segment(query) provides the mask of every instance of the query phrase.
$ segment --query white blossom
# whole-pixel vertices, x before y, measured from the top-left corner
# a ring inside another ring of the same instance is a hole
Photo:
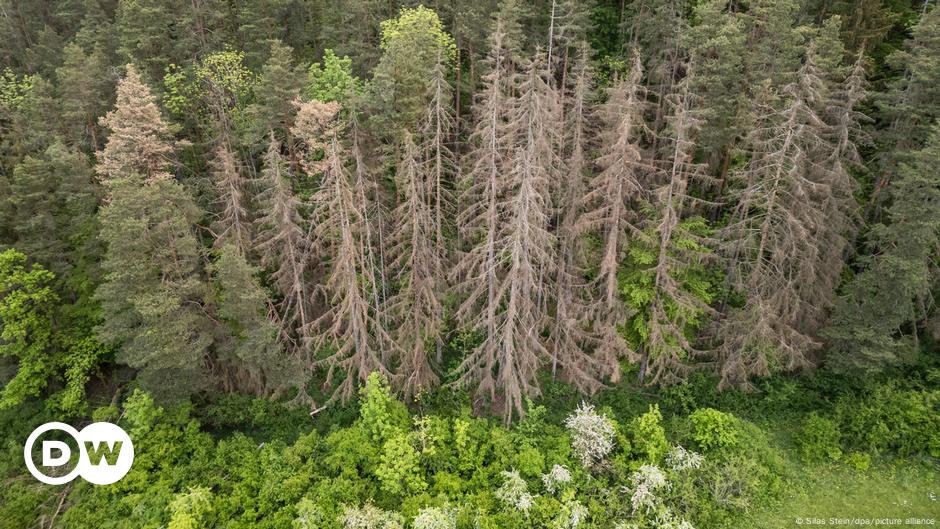
[[[687,450],[680,445],[676,445],[666,456],[666,461],[670,468],[675,471],[681,471],[691,469],[696,469],[700,468],[704,460],[703,456],[696,452]]]
[[[613,441],[615,432],[613,422],[605,416],[596,413],[592,405],[582,403],[573,414],[566,418],[565,425],[571,434],[572,438],[572,449],[585,467],[590,468],[596,466],[599,462],[603,461],[613,448]]]
[[[534,498],[528,491],[526,482],[521,477],[518,472],[514,470],[504,471],[500,474],[506,479],[500,487],[495,493],[496,497],[509,506],[521,511],[526,512],[532,506]]]
[[[397,513],[383,510],[378,508],[371,504],[367,503],[362,508],[346,507],[343,514],[338,518],[344,529],[403,529],[403,518]]]
[[[413,529],[456,529],[457,519],[455,510],[435,507],[428,507],[420,510],[413,523]]]
[[[657,492],[667,486],[666,478],[662,471],[656,466],[650,465],[644,465],[630,476],[631,486],[628,491],[632,492],[631,498],[631,502],[634,514],[641,510],[647,513],[655,509],[659,502]]]
[[[568,529],[576,529],[587,518],[588,510],[585,506],[575,499],[568,506],[569,510],[568,525]]]
[[[665,509],[660,513],[659,513],[655,520],[655,525],[656,529],[694,529],[691,523],[675,514],[670,509]]]
[[[543,482],[546,490],[551,494],[554,494],[558,489],[558,485],[568,483],[572,480],[571,475],[569,470],[565,466],[556,464],[552,468],[549,472],[541,476]]]

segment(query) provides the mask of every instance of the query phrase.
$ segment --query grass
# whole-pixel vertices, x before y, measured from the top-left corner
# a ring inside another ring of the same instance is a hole
[[[917,527],[904,522],[909,518],[933,519],[933,523],[920,526],[925,527],[940,526],[940,466],[934,461],[905,461],[875,463],[866,471],[859,471],[845,464],[799,465],[799,472],[793,477],[789,488],[775,505],[751,513],[744,525],[756,529],[790,529],[812,525],[843,526],[876,525],[880,520],[882,525]],[[885,519],[899,519],[900,523],[885,523]]]

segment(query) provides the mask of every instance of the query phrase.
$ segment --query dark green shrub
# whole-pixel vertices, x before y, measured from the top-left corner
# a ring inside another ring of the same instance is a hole
[[[841,434],[838,426],[835,421],[821,416],[815,412],[811,412],[803,421],[794,439],[801,457],[806,461],[837,460],[842,457],[841,440]]]

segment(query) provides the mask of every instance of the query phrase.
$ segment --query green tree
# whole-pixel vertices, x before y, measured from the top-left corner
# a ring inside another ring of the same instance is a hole
[[[260,75],[254,89],[254,102],[245,110],[249,120],[249,144],[261,145],[272,130],[280,141],[286,142],[288,149],[292,151],[293,142],[290,132],[295,111],[294,101],[299,97],[304,84],[304,73],[302,68],[294,64],[292,56],[293,50],[279,41],[271,41],[269,57],[262,67]]]
[[[162,397],[181,398],[202,385],[207,351],[212,341],[212,325],[204,303],[208,290],[201,276],[202,250],[191,228],[203,216],[183,186],[173,180],[161,179],[144,186],[140,176],[130,175],[111,182],[111,200],[100,212],[102,241],[108,245],[102,263],[104,278],[95,295],[104,312],[104,319],[97,331],[102,341],[119,347],[118,360],[137,369],[142,385]]]
[[[826,363],[841,371],[876,371],[909,359],[917,352],[918,327],[933,309],[929,300],[931,291],[937,284],[937,257],[940,253],[940,183],[935,169],[940,161],[940,125],[936,125],[925,147],[912,155],[910,161],[902,164],[892,188],[886,222],[874,225],[867,239],[871,252],[860,260],[861,270],[846,286],[836,305],[831,325],[826,333],[832,347]]]
[[[348,56],[338,57],[332,49],[325,49],[322,60],[322,64],[318,62],[312,63],[307,72],[307,81],[303,92],[306,98],[327,102],[336,101],[342,104],[346,102],[348,98],[357,93],[361,90],[361,84],[358,78],[353,75],[351,67],[352,61]]]
[[[228,375],[225,384],[231,387],[261,395],[283,388],[289,375],[289,367],[278,339],[279,325],[272,317],[273,312],[270,301],[256,278],[257,270],[247,263],[243,252],[233,244],[226,244],[221,248],[217,259],[210,268],[213,280],[213,291],[218,317],[224,325],[224,337],[215,348],[222,360],[231,367],[221,375]]]
[[[41,154],[27,157],[15,167],[10,184],[10,193],[5,199],[12,214],[10,223],[13,233],[15,246],[58,276],[60,280],[69,281],[75,267],[83,268],[85,278],[94,273],[93,266],[98,248],[93,239],[97,228],[94,216],[101,188],[93,182],[91,169],[86,155],[67,148],[60,143],[54,143]]]
[[[398,18],[387,20],[382,23],[381,47],[384,52],[374,73],[372,87],[372,98],[379,114],[378,125],[392,131],[415,129],[427,106],[431,74],[439,61],[448,66],[452,63],[456,52],[453,38],[443,29],[443,25],[438,16],[433,10],[421,6],[413,9],[402,9]]]
[[[12,249],[0,253],[0,356],[13,358],[18,361],[17,373],[3,388],[0,398],[0,407],[11,407],[19,404],[28,398],[38,396],[46,386],[49,379],[60,366],[50,354],[53,348],[53,315],[59,299],[53,287],[54,275],[37,264],[27,268],[25,255]]]
[[[110,67],[108,58],[103,50],[97,48],[88,54],[78,45],[73,43],[66,46],[63,51],[63,65],[56,70],[60,96],[62,104],[62,114],[63,124],[71,139],[94,150],[98,150],[101,133],[97,119],[103,115],[111,102],[113,79],[109,73]]]

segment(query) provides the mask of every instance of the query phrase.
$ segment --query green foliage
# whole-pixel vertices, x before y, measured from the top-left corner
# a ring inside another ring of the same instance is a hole
[[[396,433],[384,443],[380,462],[375,471],[383,490],[394,495],[401,495],[422,491],[427,488],[427,484],[419,473],[418,462],[419,454],[412,445],[408,435],[403,433]]]
[[[26,105],[33,89],[33,84],[35,80],[35,76],[25,75],[17,75],[8,66],[0,74],[0,116],[5,118],[8,113],[22,108]]]
[[[907,389],[895,383],[879,385],[863,398],[852,395],[841,396],[834,407],[834,418],[848,447],[877,454],[895,452],[902,455],[923,454],[940,457],[940,390],[925,390]]]
[[[38,396],[59,366],[52,355],[53,337],[52,314],[59,299],[52,287],[54,275],[36,264],[27,269],[25,255],[12,249],[0,253],[0,331],[0,356],[11,357],[18,361],[18,369],[14,378],[5,384],[0,399],[0,407],[11,407],[21,403],[27,398]]]
[[[374,372],[369,374],[365,385],[361,391],[360,411],[361,421],[363,427],[373,442],[381,444],[398,434],[406,431],[409,425],[409,419],[407,409],[403,404],[391,395],[391,389],[386,379],[380,373]]]
[[[644,237],[633,239],[627,249],[627,257],[622,265],[618,283],[625,301],[633,315],[625,326],[626,337],[635,348],[643,348],[648,345],[651,331],[651,307],[654,299],[664,299],[666,316],[670,322],[683,325],[684,334],[689,338],[706,322],[707,312],[699,307],[678,302],[665,292],[656,288],[656,266],[660,250],[657,237],[652,233],[646,233]],[[677,259],[677,252],[697,255],[690,263],[673,271],[674,278],[683,295],[688,295],[706,304],[713,300],[717,291],[717,285],[710,270],[702,263],[711,252],[699,239],[709,234],[710,230],[705,220],[699,217],[693,217],[680,222],[674,233],[671,248],[667,249],[670,259]],[[656,351],[650,351],[651,356],[655,356]],[[677,343],[670,343],[675,348]]]
[[[206,517],[212,513],[212,493],[207,487],[194,487],[185,493],[177,494],[169,506],[171,517],[167,529],[199,529],[208,525]]]
[[[631,420],[627,427],[629,435],[631,452],[634,458],[642,464],[658,464],[663,458],[669,449],[670,445],[666,438],[665,430],[662,425],[662,415],[657,404],[650,406],[647,412]]]
[[[345,103],[352,96],[361,91],[360,81],[352,74],[351,67],[352,61],[348,56],[338,57],[332,49],[326,49],[323,56],[322,63],[318,62],[312,63],[307,72],[307,82],[304,92],[305,98],[328,102],[335,101]]]
[[[736,419],[733,415],[710,408],[703,408],[693,412],[689,417],[693,429],[692,436],[694,440],[703,451],[718,451],[733,448],[737,445],[737,436]]]
[[[801,456],[808,461],[818,461],[826,459],[838,460],[842,457],[841,440],[841,433],[835,421],[824,417],[814,412],[804,419],[795,437],[795,442]]]

